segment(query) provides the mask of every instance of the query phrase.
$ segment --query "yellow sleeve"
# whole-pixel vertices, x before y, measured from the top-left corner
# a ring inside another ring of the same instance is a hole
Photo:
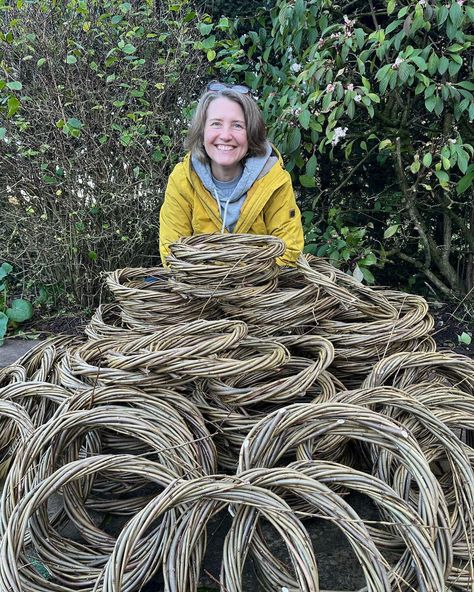
[[[192,199],[190,195],[186,195],[186,190],[184,176],[181,171],[182,164],[178,164],[170,175],[165,193],[165,197],[160,210],[159,239],[159,244],[160,254],[163,265],[166,265],[166,258],[169,253],[169,244],[183,236],[190,236],[193,234],[192,225]]]
[[[290,177],[288,176],[288,181],[276,191],[267,203],[264,210],[264,216],[268,234],[281,238],[286,243],[286,250],[282,257],[277,258],[277,263],[282,266],[295,266],[296,260],[304,248],[304,237],[300,211],[296,201]]]

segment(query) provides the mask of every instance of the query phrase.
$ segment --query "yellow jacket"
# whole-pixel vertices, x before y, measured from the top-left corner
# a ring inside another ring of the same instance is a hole
[[[293,265],[304,246],[304,242],[300,211],[297,205],[289,173],[284,169],[280,154],[278,160],[269,170],[256,180],[248,192],[241,209],[239,218],[233,232],[237,234],[243,233],[271,235],[281,238],[286,243],[286,251],[282,257],[277,259],[279,265]],[[222,221],[217,201],[205,187],[199,177],[192,168],[190,154],[187,154],[182,162],[176,165],[169,178],[164,200],[160,212],[160,227],[159,238],[160,254],[164,265],[169,251],[169,244],[184,236],[221,232]]]

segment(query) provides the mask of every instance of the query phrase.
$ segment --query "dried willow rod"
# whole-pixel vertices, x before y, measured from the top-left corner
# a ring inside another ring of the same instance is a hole
[[[58,492],[69,483],[83,479],[102,470],[120,475],[136,474],[156,483],[160,488],[165,488],[176,480],[176,474],[167,467],[143,458],[126,455],[102,455],[78,460],[61,467],[39,483],[21,499],[8,521],[0,548],[0,585],[3,589],[18,592],[28,590],[42,590],[69,591],[78,584],[82,590],[93,590],[96,582],[102,578],[104,564],[108,556],[89,548],[87,550],[71,540],[53,539],[51,530],[45,530],[46,514],[40,512],[41,508],[53,494]],[[137,588],[137,582],[144,578],[149,578],[159,564],[176,520],[176,512],[172,510],[166,514],[161,522],[136,547],[137,560],[127,574],[126,582],[122,590],[131,591]],[[44,539],[34,537],[37,551],[49,572],[55,576],[55,581],[49,580],[45,581],[40,578],[25,556],[24,535],[27,526],[32,520],[36,535],[47,533],[52,538]],[[22,565],[21,571],[17,568]]]
[[[249,433],[240,453],[238,474],[252,468],[274,466],[283,455],[290,449],[328,433],[362,441],[387,450],[398,458],[400,463],[407,468],[418,485],[419,490],[418,511],[420,518],[429,528],[433,537],[437,535],[439,507],[445,504],[441,489],[415,439],[401,426],[381,415],[360,406],[331,402],[316,404],[293,404],[272,413],[253,428]]]
[[[79,336],[60,335],[49,338],[43,342],[40,342],[20,358],[16,363],[25,368],[27,374],[28,380],[36,380],[40,382],[52,382],[52,377],[56,378],[55,369],[56,364],[60,361],[67,348],[82,342],[83,338]]]
[[[470,394],[474,394],[474,361],[465,356],[449,352],[405,352],[387,357],[376,364],[362,386],[363,388],[367,388],[381,385],[387,382],[392,383],[396,387],[403,389],[407,386],[419,382],[423,382],[427,379],[433,381],[433,374],[454,386],[460,388]]]
[[[135,388],[113,386],[115,387],[100,387],[75,393],[69,399],[65,408],[69,411],[74,411],[107,405],[118,405],[126,407],[137,407],[150,414],[155,415],[157,423],[163,422],[172,423],[175,416],[180,417],[175,429],[182,433],[183,443],[195,450],[204,474],[213,474],[216,470],[216,449],[203,417],[197,406],[187,397],[170,389],[163,389],[156,390],[151,394]],[[181,425],[185,425],[189,432],[185,432]]]
[[[329,366],[330,359],[322,357],[319,363],[306,358],[292,357],[288,362],[268,371],[226,379],[208,379],[206,383],[205,388],[213,398],[219,398],[224,404],[243,407],[261,402],[284,403],[292,402],[297,398],[303,397],[316,380],[322,371]]]
[[[472,540],[474,529],[473,515],[474,511],[474,471],[463,444],[451,430],[446,422],[441,421],[437,413],[407,393],[390,387],[379,387],[371,389],[339,393],[336,399],[343,402],[368,406],[388,415],[407,427],[416,438],[427,458],[432,465],[438,456],[441,460],[446,459],[448,464],[441,481],[446,502],[450,504],[449,511],[452,528],[450,545],[461,538],[468,546],[470,558],[474,555],[474,544]],[[387,455],[378,456],[375,450],[373,473],[389,484],[396,477],[398,491],[407,491],[410,486],[410,475],[399,468],[395,470],[396,460],[393,456]],[[436,397],[430,392],[431,406],[436,405]]]
[[[203,462],[212,451],[201,453],[201,448],[195,446],[195,438],[177,409],[162,401],[156,401],[153,406],[133,407],[105,404],[91,409],[67,411],[67,401],[63,410],[48,422],[38,427],[25,444],[22,453],[12,466],[6,480],[2,504],[2,528],[4,528],[20,499],[36,480],[44,478],[55,470],[61,458],[76,460],[89,434],[98,430],[111,431],[132,438],[146,446],[146,450],[172,471],[181,475],[199,476],[203,474],[206,466]]]
[[[203,529],[198,517],[201,512],[206,516],[220,507],[219,503],[235,504],[257,508],[259,513],[272,524],[282,538],[286,546],[294,567],[299,588],[302,592],[319,592],[317,566],[311,542],[305,529],[284,501],[273,493],[260,487],[242,483],[238,478],[213,476],[189,481],[181,481],[171,485],[153,500],[125,526],[117,540],[115,548],[106,566],[103,586],[97,586],[96,591],[109,592],[117,592],[122,589],[122,582],[127,573],[127,567],[136,555],[136,547],[151,523],[171,509],[184,505],[202,504],[203,508],[197,517],[197,522],[186,525],[191,529]],[[239,536],[237,542],[226,546],[232,552],[223,556],[221,579],[221,588],[229,592],[241,592],[241,587],[234,587],[232,583],[240,580],[240,572],[246,551],[243,539]],[[195,573],[189,570],[183,574],[183,582],[171,581],[165,570],[165,588],[171,592],[189,589],[188,573]],[[227,537],[237,536],[236,529],[231,529]],[[209,504],[212,508],[205,508],[203,504]],[[383,589],[388,592],[388,588]]]
[[[259,261],[272,260],[284,254],[286,248],[284,241],[276,237],[267,235],[245,234],[234,235],[228,234],[202,234],[180,238],[170,245],[170,252],[173,256],[169,261],[174,262],[174,258],[196,264],[204,262],[210,262],[215,264],[240,262],[244,261],[246,265]]]
[[[326,292],[337,300],[343,308],[349,309],[353,309],[373,318],[396,318],[397,312],[395,308],[383,295],[379,295],[374,291],[359,284],[349,276],[340,272],[320,259],[309,256],[307,257],[300,255],[296,263],[307,282]],[[336,274],[336,282],[333,278],[332,274]],[[340,285],[342,282],[351,288]]]
[[[281,495],[289,491],[304,499],[306,503],[310,505],[313,511],[323,515],[334,521],[347,538],[362,569],[367,583],[367,591],[378,592],[391,589],[389,583],[384,560],[371,538],[363,522],[356,513],[344,500],[325,485],[302,472],[287,468],[255,469],[243,473],[238,476],[244,481],[270,490]],[[239,530],[248,533],[248,538],[244,541],[244,549],[248,546],[251,554],[255,546],[266,546],[264,540],[260,537],[254,542],[250,536],[258,518],[258,513],[245,508],[238,508],[235,514],[233,528],[224,551],[232,557],[236,546],[242,543],[236,536],[231,536]],[[280,589],[283,585],[281,578],[276,581],[272,577],[264,586],[265,591]],[[229,580],[224,580],[225,586],[236,590],[240,589],[240,580]],[[260,583],[265,582],[266,564],[259,560]],[[293,587],[297,588],[296,580]],[[257,556],[262,554],[257,552]]]
[[[176,291],[200,298],[212,297],[223,294],[225,290],[271,283],[278,276],[279,268],[275,261],[276,256],[283,254],[285,247],[284,242],[275,237],[254,235],[199,235],[190,237],[184,237],[171,245],[167,263],[170,267],[173,276],[170,283]]]
[[[114,271],[107,276],[106,283],[120,304],[122,321],[132,328],[147,330],[150,325],[166,325],[173,324],[178,318],[182,323],[201,318],[209,318],[217,315],[217,309],[212,304],[193,301],[174,291],[170,285],[171,273],[168,269],[158,268],[125,268]]]
[[[26,369],[22,366],[18,364],[14,364],[0,369],[0,388],[15,383],[21,383],[27,381],[27,376]]]
[[[359,492],[372,499],[378,507],[387,518],[386,528],[390,537],[398,535],[406,547],[396,565],[391,568],[389,574],[393,590],[407,583],[412,586],[417,579],[419,590],[443,590],[445,576],[434,545],[426,530],[421,523],[415,510],[405,501],[388,485],[383,481],[373,476],[337,463],[331,463],[315,460],[291,463],[288,467],[307,475],[331,487],[338,485],[351,490]],[[376,543],[379,550],[384,548],[384,539],[379,539],[378,534],[382,533],[383,524],[378,529],[369,524],[367,527],[371,537]]]

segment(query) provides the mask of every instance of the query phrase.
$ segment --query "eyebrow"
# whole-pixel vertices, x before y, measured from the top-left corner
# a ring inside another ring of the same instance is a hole
[[[207,120],[211,122],[214,121],[219,121],[217,122],[223,121],[223,118],[211,118]],[[244,120],[240,120],[236,119],[238,120],[232,120],[231,124],[232,123],[240,123],[245,124],[245,122]]]

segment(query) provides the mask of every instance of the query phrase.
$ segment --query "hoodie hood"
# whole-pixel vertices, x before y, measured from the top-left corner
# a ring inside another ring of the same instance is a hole
[[[217,201],[222,220],[222,233],[226,229],[232,233],[238,220],[242,206],[245,200],[248,190],[251,188],[255,181],[265,175],[272,167],[278,159],[276,156],[272,156],[272,145],[267,141],[265,154],[262,156],[253,156],[245,159],[242,174],[230,197],[220,195],[213,178],[209,162],[203,163],[198,160],[195,155],[191,155],[191,161],[192,167],[205,187]]]

